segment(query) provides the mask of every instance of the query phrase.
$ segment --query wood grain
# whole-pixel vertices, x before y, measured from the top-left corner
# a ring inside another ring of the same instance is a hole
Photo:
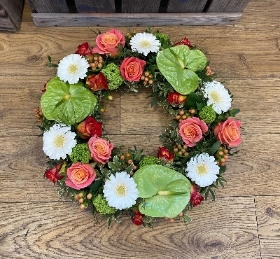
[[[233,106],[241,108],[241,113],[236,117],[243,122],[242,142],[239,153],[229,159],[225,176],[227,182],[224,189],[216,190],[216,202],[206,201],[188,213],[194,221],[186,226],[177,220],[174,225],[166,221],[158,221],[152,229],[134,226],[127,218],[120,224],[114,224],[108,231],[105,220],[99,219],[99,224],[94,222],[90,210],[81,212],[76,204],[71,203],[67,198],[59,198],[54,185],[43,178],[46,159],[42,149],[42,139],[33,116],[33,108],[38,106],[42,87],[47,80],[55,75],[55,71],[44,66],[50,54],[55,62],[64,56],[75,51],[77,44],[87,41],[94,46],[94,33],[89,29],[107,31],[108,27],[36,27],[32,21],[30,7],[25,5],[21,30],[17,33],[0,33],[0,211],[0,259],[60,258],[99,258],[122,259],[127,258],[148,259],[152,258],[165,259],[177,258],[182,259],[224,259],[264,259],[279,258],[280,251],[279,224],[279,196],[280,133],[279,114],[280,92],[279,19],[280,1],[272,0],[250,0],[242,16],[235,26],[182,26],[152,27],[162,31],[171,36],[172,41],[176,42],[186,37],[205,51],[217,76],[231,91],[234,96]],[[141,91],[138,95],[123,93],[114,94],[113,101],[103,103],[109,111],[103,115],[105,126],[112,141],[117,145],[124,144],[129,148],[136,144],[148,154],[156,154],[156,149],[160,144],[158,136],[168,120],[158,107],[155,111],[149,107],[150,100],[145,98],[149,91]],[[137,28],[117,27],[125,33],[131,29],[142,31],[142,27]]]
[[[257,196],[256,199],[256,213],[258,221],[258,233],[260,241],[261,249],[261,254],[263,259],[268,259],[279,258],[280,252],[279,240],[280,218],[280,196],[265,196],[261,197]]]
[[[196,210],[191,211],[189,215],[194,222],[186,225],[178,221],[171,223],[162,220],[155,224],[153,229],[133,226],[128,218],[124,218],[121,224],[114,222],[109,230],[105,221],[94,222],[90,211],[81,212],[75,204],[67,202],[62,203],[54,202],[42,202],[37,204],[25,202],[12,207],[9,202],[0,206],[1,220],[7,224],[0,224],[0,257],[7,258],[48,258],[53,259],[100,258],[123,259],[128,258],[155,259],[169,259],[173,258],[184,259],[199,258],[203,259],[214,258],[229,258],[233,259],[248,258],[259,258],[259,247],[255,219],[255,210],[253,198],[240,198],[238,204],[231,198],[223,198],[216,204],[208,203],[201,206]],[[20,209],[21,216],[17,213]]]

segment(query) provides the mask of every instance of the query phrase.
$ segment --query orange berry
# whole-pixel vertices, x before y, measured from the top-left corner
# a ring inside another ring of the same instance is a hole
[[[185,214],[182,212],[181,213],[180,212],[178,216],[181,217]]]
[[[224,158],[227,159],[230,157],[227,155],[225,155]]]
[[[147,70],[144,74],[147,78],[150,74]]]
[[[91,200],[90,199],[92,198],[92,194],[90,193],[87,194],[87,199]]]
[[[80,207],[81,210],[83,210],[87,207],[83,204],[81,204]]]
[[[84,195],[81,191],[78,195],[79,198],[82,198]]]
[[[133,162],[131,159],[127,161],[127,162],[130,166]]]
[[[185,113],[182,109],[179,113],[180,115],[184,115]]]
[[[133,170],[137,170],[137,166],[133,166]]]
[[[150,79],[148,82],[149,84],[153,84],[153,80]]]
[[[83,197],[82,199],[81,197],[78,202],[81,203],[85,202],[84,201]]]
[[[126,158],[124,157],[126,156],[122,155],[120,157],[121,160],[124,160]]]
[[[181,119],[181,117],[182,116],[178,115],[176,117],[177,120]]]
[[[174,221],[173,217],[172,219],[169,220],[170,223],[173,223]]]
[[[225,153],[221,152],[223,151],[219,151],[218,155],[219,154],[221,156]]]

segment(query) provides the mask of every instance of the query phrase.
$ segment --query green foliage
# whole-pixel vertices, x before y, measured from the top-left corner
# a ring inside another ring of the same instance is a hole
[[[109,206],[108,202],[107,201],[103,195],[99,194],[93,199],[93,204],[95,207],[96,211],[100,213],[101,214],[114,214],[117,210],[114,208]]]
[[[123,79],[120,73],[119,67],[115,64],[113,63],[109,63],[106,67],[101,70],[101,71],[105,76],[108,82],[108,87],[110,90],[114,90],[118,88],[122,85],[123,81]]]
[[[146,155],[148,156],[144,156],[140,162],[139,164],[140,168],[146,166],[146,165],[159,164],[160,162],[160,161],[157,157]]]
[[[72,162],[74,163],[81,162],[85,164],[89,163],[89,162],[91,158],[91,154],[87,143],[81,143],[83,144],[78,144],[72,149],[72,153],[69,156]]]

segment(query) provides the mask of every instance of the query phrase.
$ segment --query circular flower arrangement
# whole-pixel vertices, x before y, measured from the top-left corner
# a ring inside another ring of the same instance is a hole
[[[92,48],[87,42],[78,46],[76,52],[65,57],[57,64],[53,63],[50,57],[47,66],[57,67],[57,75],[46,83],[40,101],[40,108],[36,109],[36,115],[43,133],[43,150],[49,159],[49,166],[45,173],[45,177],[56,185],[60,194],[67,194],[78,203],[81,209],[92,208],[94,215],[103,215],[111,223],[112,219],[118,220],[124,214],[129,216],[135,225],[149,225],[158,218],[168,218],[172,222],[176,216],[189,222],[188,210],[198,205],[210,195],[215,200],[214,188],[224,185],[225,162],[234,153],[232,149],[241,143],[240,130],[241,122],[232,118],[238,113],[239,109],[231,109],[232,97],[229,91],[219,82],[215,80],[205,55],[185,38],[173,45],[168,36],[158,31],[153,32],[149,29],[142,33],[130,33],[126,35],[116,29],[112,29],[105,33],[99,33],[96,38],[96,46]],[[157,148],[157,156],[150,155],[135,147],[126,151],[121,147],[116,147],[105,134],[101,115],[104,110],[101,104],[103,98],[112,99],[111,91],[137,91],[139,87],[147,87],[152,90],[151,99],[152,106],[160,105],[166,113],[172,115],[174,119],[167,125],[165,130],[161,135],[162,146]]]

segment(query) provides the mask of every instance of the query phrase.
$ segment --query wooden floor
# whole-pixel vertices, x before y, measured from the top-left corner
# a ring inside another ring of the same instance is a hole
[[[172,36],[174,42],[186,37],[206,51],[213,70],[235,96],[234,106],[242,109],[238,117],[243,123],[243,141],[238,154],[229,161],[226,175],[227,183],[224,189],[217,190],[217,198],[215,202],[207,201],[190,212],[192,223],[187,225],[180,222],[170,223],[166,221],[158,221],[153,229],[134,226],[127,218],[120,224],[116,223],[108,230],[105,221],[94,222],[90,211],[80,211],[77,205],[59,197],[54,186],[43,178],[46,160],[42,150],[42,139],[38,136],[40,132],[33,116],[33,109],[38,106],[42,88],[45,82],[54,75],[55,71],[44,66],[48,54],[56,61],[73,52],[80,43],[87,41],[94,45],[94,35],[89,28],[44,28],[34,26],[27,6],[25,10],[21,30],[17,33],[0,33],[0,215],[0,259],[25,258],[78,259],[82,258],[141,259],[215,259],[280,258],[280,82],[280,0],[251,0],[238,23],[234,26],[222,27],[217,26],[201,27],[167,27],[159,29]],[[136,145],[145,149],[146,153],[155,154],[159,142],[158,137],[168,120],[160,108],[154,110],[149,107],[149,102],[146,98],[147,92],[136,94],[116,94],[108,107],[108,112],[104,117],[106,127],[115,145],[123,143],[128,147]],[[118,28],[125,32],[129,28]],[[109,28],[100,28],[103,32]]]

